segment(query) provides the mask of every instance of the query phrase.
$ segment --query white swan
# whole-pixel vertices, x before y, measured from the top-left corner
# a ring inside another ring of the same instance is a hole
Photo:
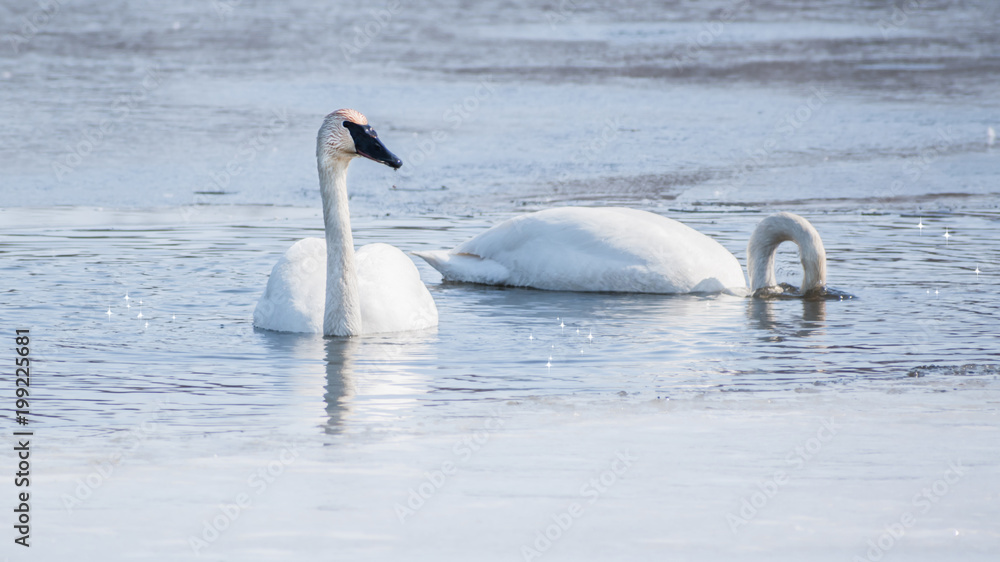
[[[350,224],[346,178],[348,165],[353,158],[362,156],[397,169],[402,165],[401,160],[387,150],[362,114],[354,110],[342,109],[326,116],[317,138],[317,160],[324,214],[326,241],[312,237],[295,243],[274,266],[266,288],[254,312],[254,326],[274,331],[320,333],[326,336],[352,336],[374,333],[424,329],[438,325],[437,309],[413,262],[397,248],[381,243],[366,245],[355,252]]]
[[[715,240],[677,221],[649,212],[625,208],[592,208],[566,207],[541,211],[510,219],[450,250],[416,253],[441,272],[445,280],[529,287],[551,290],[662,293],[696,293],[727,292],[746,295],[747,287],[742,270],[736,258]],[[752,292],[763,296],[782,292],[775,282],[773,268],[775,251],[782,241],[791,240],[798,244],[805,275],[802,292],[817,291],[825,284],[825,253],[819,235],[808,221],[792,213],[781,213],[765,218],[753,233],[747,250]]]
[[[774,268],[775,254],[778,247],[782,242],[791,241],[798,245],[800,262],[803,268],[803,280],[799,292],[804,296],[821,296],[826,290],[826,255],[824,246],[819,234],[809,221],[798,215],[786,212],[781,212],[765,218],[755,229],[750,238],[747,248],[747,267],[751,290],[754,296],[769,296],[783,293],[784,289],[776,283]],[[839,292],[831,296],[846,295]]]

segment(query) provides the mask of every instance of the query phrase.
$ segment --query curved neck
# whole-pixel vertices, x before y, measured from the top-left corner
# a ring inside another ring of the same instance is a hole
[[[362,334],[362,323],[356,271],[353,239],[350,224],[346,178],[349,159],[345,158],[324,162],[321,157],[318,164],[324,217],[327,256],[326,279],[326,293],[323,329],[324,336],[353,336]]]
[[[747,249],[747,266],[752,292],[777,285],[774,269],[775,254],[778,247],[782,242],[791,241],[797,244],[804,273],[801,290],[802,293],[824,287],[826,278],[826,265],[825,250],[819,234],[809,222],[800,216],[789,213],[779,213],[768,217],[759,224],[751,236]]]

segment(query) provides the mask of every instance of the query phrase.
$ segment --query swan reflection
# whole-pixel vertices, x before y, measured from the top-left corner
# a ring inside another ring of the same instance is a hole
[[[422,373],[436,362],[429,351],[430,343],[437,337],[436,330],[350,338],[324,338],[318,335],[281,333],[259,330],[270,356],[275,358],[280,369],[295,364],[295,369],[279,379],[284,384],[291,382],[299,395],[321,396],[325,410],[323,425],[327,433],[335,434],[343,431],[352,423],[368,423],[396,419],[402,411],[412,409],[415,403],[430,390],[429,377]]]
[[[749,327],[771,333],[764,338],[773,341],[780,341],[789,336],[794,337],[810,337],[825,333],[826,305],[826,300],[820,299],[789,299],[777,300],[752,298],[748,302],[746,310]],[[787,312],[801,305],[801,320],[778,319],[778,312]]]
[[[325,369],[324,400],[326,412],[325,432],[330,433],[339,433],[342,426],[351,409],[351,401],[357,392],[355,384],[355,355],[360,344],[357,338],[332,338],[323,340],[325,351]]]
[[[327,417],[325,431],[330,434],[338,434],[345,430],[353,419],[365,423],[396,420],[402,413],[413,408],[420,399],[430,391],[430,377],[424,374],[422,368],[434,364],[429,344],[436,335],[433,331],[392,334],[359,338],[334,338],[322,340],[325,350],[325,375],[324,398]]]

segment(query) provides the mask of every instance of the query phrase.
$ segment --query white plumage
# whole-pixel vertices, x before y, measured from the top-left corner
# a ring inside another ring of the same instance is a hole
[[[347,170],[350,160],[360,155],[397,169],[403,163],[385,148],[363,115],[353,110],[339,110],[327,116],[317,138],[317,158],[324,212],[325,240],[313,238],[298,241],[286,252],[274,267],[265,290],[254,311],[254,325],[259,328],[285,332],[321,333],[328,336],[345,336],[424,329],[438,325],[437,309],[413,262],[396,247],[380,243],[367,245],[355,251],[351,229],[346,182]]]
[[[775,251],[783,241],[797,243],[804,273],[801,294],[805,296],[821,295],[825,291],[826,275],[825,250],[817,230],[805,219],[791,213],[778,213],[767,217],[758,224],[748,243],[747,259],[751,282],[749,292],[740,264],[732,254],[713,239],[675,220],[649,212],[625,208],[590,208],[566,207],[540,211],[508,220],[450,250],[416,253],[440,272],[446,280],[527,287],[550,290],[661,293],[707,293],[726,292],[737,295],[771,296],[786,293],[775,281],[774,270]]]
[[[364,334],[425,329],[438,325],[438,315],[434,301],[421,280],[414,264],[402,251],[388,244],[376,243],[363,246],[355,252],[358,291]],[[318,238],[308,238],[296,242],[280,259],[273,269],[266,288],[254,311],[254,325],[260,328],[284,332],[322,333],[326,291],[326,242]]]
[[[745,291],[746,284],[740,264],[733,255],[715,240],[677,221],[648,212],[625,208],[591,208],[567,207],[546,210],[513,218],[494,227],[449,251],[417,252],[448,280],[530,287],[549,290],[669,293],[721,292],[726,290]]]

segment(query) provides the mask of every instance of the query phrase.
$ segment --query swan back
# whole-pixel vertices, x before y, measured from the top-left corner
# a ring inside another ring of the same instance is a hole
[[[354,252],[357,266],[357,287],[360,317],[358,321],[360,326],[355,335],[425,329],[438,325],[438,313],[432,297],[420,278],[417,268],[403,252],[388,244],[377,243],[364,246]],[[324,239],[308,238],[296,242],[282,257],[274,267],[267,283],[267,287],[254,312],[254,326],[274,331],[308,333],[323,333],[325,309],[327,247]]]
[[[412,260],[396,247],[382,243],[372,243],[359,248],[356,254],[358,269],[358,286],[365,334],[429,329],[438,325],[438,313],[433,298],[421,280],[419,273]]]
[[[786,212],[781,212],[765,218],[754,231],[747,246],[747,268],[752,292],[776,286],[774,267],[776,250],[782,242],[791,241],[797,244],[804,273],[801,290],[803,293],[821,288],[826,284],[826,256],[824,246],[819,234],[809,221],[798,215]]]
[[[253,322],[255,327],[282,332],[323,333],[323,310],[326,288],[326,242],[317,238],[308,238],[299,241],[289,248],[273,268],[265,290],[254,311]]]
[[[648,212],[625,208],[592,208],[566,207],[546,210],[517,217],[499,224],[448,252],[417,253],[450,280],[531,287],[552,290],[666,293],[716,292],[733,288],[746,289],[743,273],[736,258],[716,241],[677,221]]]

